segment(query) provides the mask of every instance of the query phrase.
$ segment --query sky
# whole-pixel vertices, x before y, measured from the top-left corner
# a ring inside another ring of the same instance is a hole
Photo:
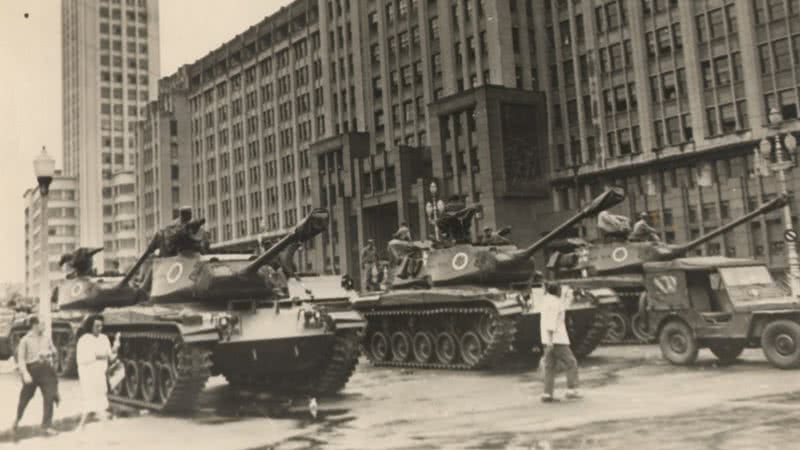
[[[36,185],[32,162],[43,146],[56,159],[56,168],[61,168],[61,30],[60,16],[61,2],[57,0],[0,0],[0,121],[0,282],[24,282],[24,191]],[[290,2],[290,0],[160,0],[160,64],[162,77],[171,74],[181,65],[193,62]]]

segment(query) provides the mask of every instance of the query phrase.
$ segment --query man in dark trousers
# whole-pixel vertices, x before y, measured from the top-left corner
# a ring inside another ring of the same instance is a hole
[[[53,364],[53,360],[56,354],[56,350],[50,337],[46,335],[44,328],[36,316],[29,318],[30,329],[20,342],[17,351],[17,365],[23,384],[20,394],[16,417],[11,430],[16,431],[18,425],[30,400],[34,395],[37,388],[41,391],[43,402],[42,430],[45,435],[52,435],[57,433],[52,428],[53,405],[59,401],[58,388],[58,379]]]
[[[570,348],[570,343],[565,322],[565,316],[566,310],[572,300],[572,290],[566,286],[562,286],[552,283],[546,283],[540,318],[540,326],[541,340],[544,347],[543,363],[544,369],[544,391],[541,398],[542,402],[552,402],[557,401],[554,395],[554,386],[556,371],[556,363],[561,362],[566,369],[567,381],[566,399],[576,399],[582,396],[577,392],[578,382],[578,371],[577,362]]]

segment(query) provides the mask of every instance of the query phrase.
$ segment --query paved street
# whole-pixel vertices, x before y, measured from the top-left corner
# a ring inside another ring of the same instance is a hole
[[[694,368],[677,368],[662,362],[656,346],[603,347],[581,367],[586,399],[547,405],[538,402],[542,376],[521,364],[510,364],[493,374],[376,369],[363,362],[342,397],[320,401],[320,416],[314,421],[306,410],[306,399],[261,398],[229,389],[221,378],[212,379],[202,398],[200,411],[192,418],[169,418],[146,415],[89,425],[84,433],[66,432],[54,438],[31,437],[23,430],[22,439],[14,446],[7,431],[0,432],[0,445],[21,449],[44,448],[191,448],[195,449],[384,448],[521,448],[544,449],[581,448],[603,449],[622,448],[792,448],[800,438],[800,379],[796,371],[781,371],[768,366],[759,350],[748,350],[736,366],[718,368],[710,354],[702,351],[700,363]],[[12,417],[19,382],[14,374],[0,374],[0,391],[9,404],[1,412],[5,431]],[[77,413],[79,395],[75,380],[62,383],[64,403],[58,414],[60,420]],[[24,423],[34,425],[39,421],[40,405],[37,395]],[[61,423],[62,429],[73,429],[75,418]]]

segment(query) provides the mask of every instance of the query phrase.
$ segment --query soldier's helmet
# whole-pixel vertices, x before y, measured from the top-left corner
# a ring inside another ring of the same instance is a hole
[[[182,223],[186,223],[192,220],[192,207],[190,206],[182,206],[179,210],[179,216]]]

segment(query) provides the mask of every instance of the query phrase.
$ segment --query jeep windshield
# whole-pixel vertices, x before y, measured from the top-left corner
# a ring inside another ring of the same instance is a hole
[[[719,268],[718,270],[724,282],[731,300],[737,302],[755,301],[768,298],[782,297],[786,294],[775,282],[766,267],[762,265],[753,265],[755,266],[731,267],[727,267]]]
[[[772,285],[774,282],[770,274],[765,266],[749,266],[745,267],[730,267],[718,269],[727,287],[758,285]]]

